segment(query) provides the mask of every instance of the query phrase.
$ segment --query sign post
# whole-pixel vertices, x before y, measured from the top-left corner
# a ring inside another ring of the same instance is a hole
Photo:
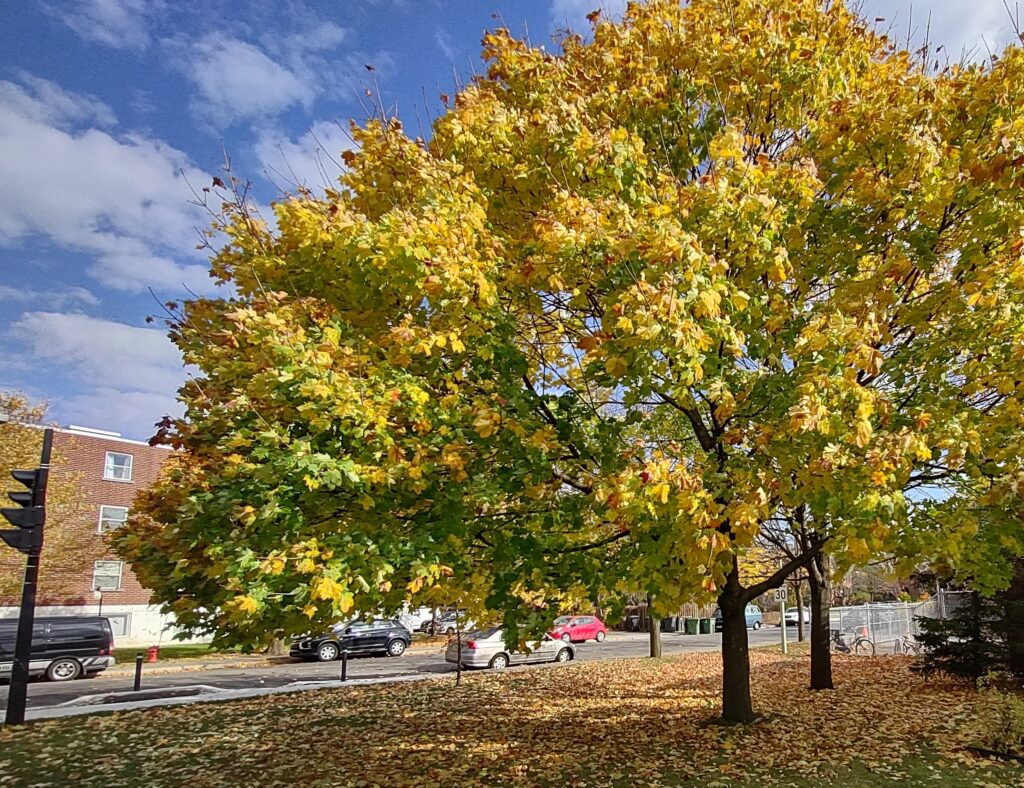
[[[785,616],[785,606],[787,599],[788,591],[785,585],[774,590],[774,598],[779,603],[780,615],[780,623],[782,650],[784,654],[788,654],[787,634]]]

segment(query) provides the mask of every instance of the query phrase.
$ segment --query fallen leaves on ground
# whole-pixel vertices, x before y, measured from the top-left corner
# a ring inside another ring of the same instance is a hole
[[[0,733],[0,785],[175,785],[206,786],[297,783],[308,785],[575,785],[822,785],[834,780],[845,785],[1024,785],[1024,769],[970,756],[964,748],[976,738],[979,695],[962,684],[924,680],[908,670],[909,660],[893,657],[835,659],[837,691],[814,693],[807,690],[808,659],[752,651],[754,702],[764,720],[751,726],[725,727],[712,722],[719,709],[720,657],[716,654],[689,654],[661,660],[619,660],[573,664],[544,670],[466,674],[461,688],[454,687],[454,678],[277,695],[231,703],[212,703],[52,721]]]

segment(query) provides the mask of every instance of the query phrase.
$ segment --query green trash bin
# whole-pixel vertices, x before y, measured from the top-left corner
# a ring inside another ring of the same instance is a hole
[[[700,618],[699,621],[699,628],[700,634],[712,634],[714,630],[713,627],[713,619],[707,618]]]
[[[684,618],[684,628],[686,634],[698,634],[699,628],[699,620],[695,618]]]

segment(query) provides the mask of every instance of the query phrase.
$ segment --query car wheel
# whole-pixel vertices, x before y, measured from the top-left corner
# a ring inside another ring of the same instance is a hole
[[[77,660],[70,658],[61,658],[51,663],[47,669],[46,674],[48,680],[53,681],[69,681],[78,677],[81,671],[81,667]]]
[[[387,652],[389,656],[397,657],[402,655],[406,649],[407,645],[403,639],[394,639],[388,643]]]
[[[507,667],[509,663],[508,658],[505,654],[496,654],[490,661],[489,666],[490,668],[499,670]]]
[[[558,653],[555,660],[559,663],[566,663],[572,659],[572,654],[571,650],[567,648],[562,648]]]
[[[597,633],[595,638],[598,643],[603,642],[606,638],[606,633],[602,630]]]
[[[564,642],[568,643],[571,639],[571,636],[567,633],[563,633],[560,639]]]
[[[325,643],[320,646],[317,652],[317,660],[323,662],[336,660],[339,656],[339,649],[337,645],[333,643]]]
[[[755,621],[752,627],[755,631],[759,630],[763,624],[759,621]]]

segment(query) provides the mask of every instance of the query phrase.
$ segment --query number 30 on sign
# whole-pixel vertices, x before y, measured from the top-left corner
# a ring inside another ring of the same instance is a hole
[[[774,589],[774,600],[777,602],[787,602],[787,588],[784,586],[779,588]]]

